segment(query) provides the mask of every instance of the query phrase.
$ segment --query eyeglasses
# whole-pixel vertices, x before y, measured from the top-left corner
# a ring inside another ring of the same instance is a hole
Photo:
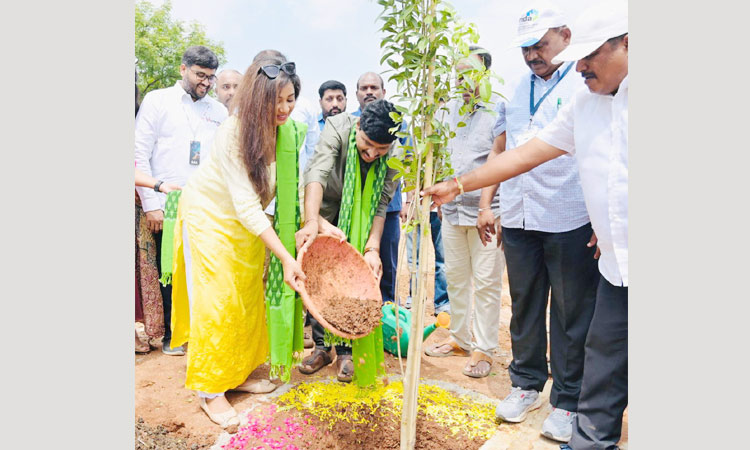
[[[217,77],[214,75],[207,75],[206,73],[202,72],[197,72],[190,69],[190,70],[198,79],[200,81],[208,80],[209,82],[210,83],[214,83],[216,81]]]
[[[266,65],[261,67],[258,72],[259,74],[261,71],[270,79],[275,79],[280,73],[282,71],[288,75],[296,75],[296,64],[293,62],[289,62],[279,65]]]

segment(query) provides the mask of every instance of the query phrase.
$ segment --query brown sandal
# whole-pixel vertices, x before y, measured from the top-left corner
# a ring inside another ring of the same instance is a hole
[[[323,367],[332,363],[332,359],[330,352],[317,348],[313,352],[313,353],[304,359],[299,367],[300,372],[307,375],[315,373]]]
[[[469,362],[465,366],[462,373],[467,376],[474,378],[480,378],[487,377],[490,373],[493,360],[492,358],[479,351],[474,351]]]
[[[458,356],[469,356],[469,352],[460,347],[455,341],[451,340],[442,343],[436,344],[426,348],[424,352],[427,356],[439,357]],[[445,345],[450,345],[451,347],[450,351],[446,352],[440,351],[438,350]]]
[[[351,382],[354,370],[352,355],[339,355],[336,362],[337,376],[338,381],[345,382]]]

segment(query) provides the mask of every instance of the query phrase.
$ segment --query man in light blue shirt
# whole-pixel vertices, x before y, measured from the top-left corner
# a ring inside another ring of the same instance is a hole
[[[336,115],[346,110],[347,100],[346,95],[346,86],[341,82],[334,80],[329,80],[321,84],[318,91],[319,92],[321,112],[318,116],[318,123],[320,131],[323,130],[326,120],[330,116]]]
[[[594,310],[598,278],[594,244],[589,245],[593,233],[586,207],[574,155],[564,155],[500,184],[500,218],[494,218],[489,204],[498,186],[483,189],[477,226],[484,242],[491,233],[501,235],[506,259],[512,307],[512,315],[510,327],[513,359],[509,367],[512,390],[495,411],[498,417],[509,422],[522,422],[529,411],[541,406],[539,395],[548,379],[546,313],[551,292],[550,319],[550,363],[553,382],[550,395],[552,411],[542,426],[542,435],[563,442],[570,440],[578,406],[583,374],[584,344]],[[523,57],[532,72],[522,77],[510,102],[498,104],[493,154],[512,150],[529,140],[554,119],[559,109],[573,98],[575,92],[585,87],[582,79],[575,75],[574,62],[552,64],[552,58],[569,45],[571,35],[563,14],[553,5],[540,0],[530,3],[520,14],[518,34],[513,46],[521,47]]]

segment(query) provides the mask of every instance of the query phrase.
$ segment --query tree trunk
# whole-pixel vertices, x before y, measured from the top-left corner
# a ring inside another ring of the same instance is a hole
[[[420,221],[419,264],[418,285],[416,295],[412,300],[410,337],[408,349],[407,366],[404,382],[404,392],[400,444],[402,450],[410,450],[415,448],[419,377],[422,348],[422,336],[424,325],[424,313],[426,297],[426,276],[428,269],[427,262],[430,227],[430,210],[431,196],[422,198]],[[435,83],[434,78],[435,65],[432,61],[428,67],[426,103],[422,136],[430,136],[432,132],[432,125]],[[425,151],[425,162],[424,187],[428,187],[432,184],[433,174],[433,142],[427,141]],[[435,33],[434,22],[430,20],[428,47],[434,46]],[[436,5],[434,0],[430,0],[428,18],[435,16]]]

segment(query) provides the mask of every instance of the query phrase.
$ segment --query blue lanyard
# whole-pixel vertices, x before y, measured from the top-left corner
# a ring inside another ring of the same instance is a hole
[[[534,115],[548,95],[552,92],[557,85],[566,75],[572,67],[574,63],[571,62],[567,67],[562,73],[560,77],[557,81],[539,100],[535,106],[534,101],[534,74],[531,75],[530,86],[530,123],[532,120]]]

